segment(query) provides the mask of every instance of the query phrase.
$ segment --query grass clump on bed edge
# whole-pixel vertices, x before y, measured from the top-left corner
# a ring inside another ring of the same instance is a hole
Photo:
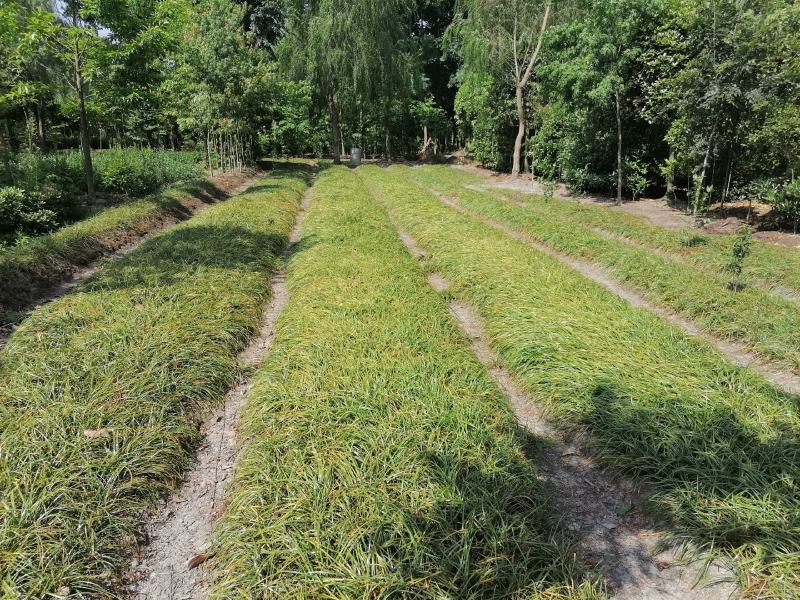
[[[467,343],[450,318],[444,300],[433,291],[389,224],[385,211],[372,200],[355,174],[343,168],[325,169],[317,181],[301,242],[289,265],[290,302],[279,321],[276,344],[257,375],[243,415],[245,447],[217,538],[214,598],[531,598],[596,597],[594,585],[580,582],[580,570],[556,530],[534,466],[522,452],[527,443],[497,386],[472,354]]]
[[[199,413],[218,402],[237,376],[235,356],[258,326],[262,306],[270,292],[268,279],[293,222],[308,175],[306,169],[277,172],[239,197],[212,208],[184,224],[152,238],[126,257],[109,264],[74,292],[34,312],[11,337],[0,355],[0,591],[3,598],[47,598],[67,590],[76,597],[107,597],[112,595],[148,509],[181,478],[198,438]]]
[[[359,172],[390,207],[390,212],[429,254],[429,267],[451,280],[453,295],[473,304],[485,320],[490,338],[505,364],[523,388],[546,403],[561,424],[586,430],[602,461],[647,486],[653,511],[664,520],[674,541],[722,555],[736,566],[743,588],[770,598],[795,597],[800,589],[800,459],[800,422],[797,397],[779,392],[750,371],[733,366],[715,349],[643,310],[639,310],[543,253],[445,206],[406,177],[404,169],[364,167]]]
[[[558,209],[563,202],[531,202],[525,208],[499,199],[488,193],[454,186],[447,192],[471,213],[497,221],[529,234],[542,243],[572,257],[595,262],[607,268],[619,281],[627,283],[639,290],[650,300],[689,318],[706,330],[719,336],[743,342],[759,353],[786,364],[800,373],[800,306],[754,287],[736,291],[729,289],[729,275],[712,273],[676,261],[645,248],[612,239],[575,224],[573,220],[561,216]],[[416,177],[418,170],[406,170]]]

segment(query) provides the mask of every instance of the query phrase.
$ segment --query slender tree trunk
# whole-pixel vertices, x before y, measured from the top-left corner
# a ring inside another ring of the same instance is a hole
[[[337,165],[341,163],[341,151],[342,141],[341,130],[339,120],[339,109],[334,93],[329,100],[329,104],[331,123],[331,151],[333,163]]]
[[[617,130],[617,189],[616,204],[621,206],[622,202],[623,172],[623,140],[621,116],[621,104],[619,91],[615,91],[615,106]]]
[[[91,146],[88,122],[85,103],[85,94],[81,63],[76,41],[74,62],[76,89],[78,97],[80,136],[87,190],[87,196],[90,201],[94,199],[95,195],[95,187],[93,167],[91,153]]]
[[[669,174],[666,179],[666,188],[665,197],[668,202],[671,202],[675,200],[675,175],[671,168]],[[669,152],[669,161],[671,165],[674,160],[675,154],[674,149],[670,145]]]
[[[13,183],[13,174],[11,164],[11,140],[10,131],[7,119],[3,119],[3,134],[0,138],[0,156],[1,154],[6,180],[7,178],[8,183]]]
[[[704,184],[714,137],[716,131],[712,131],[708,141],[707,149],[704,158],[698,183],[695,188],[695,192],[693,206],[693,216],[697,216],[698,207]]]
[[[526,127],[526,119],[523,92],[523,88],[518,84],[515,91],[517,116],[518,122],[518,129],[515,141],[512,168],[512,176],[516,177],[520,174],[522,143],[524,138]]]
[[[45,132],[44,115],[44,101],[42,97],[38,95],[37,100],[36,114],[37,122],[37,145],[42,152],[46,152],[47,148],[47,144]]]

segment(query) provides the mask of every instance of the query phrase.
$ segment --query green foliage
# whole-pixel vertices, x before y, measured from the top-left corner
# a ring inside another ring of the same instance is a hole
[[[198,415],[220,401],[237,376],[235,355],[257,328],[263,304],[269,295],[269,278],[293,222],[305,183],[304,173],[282,171],[269,179],[269,184],[212,208],[185,224],[148,240],[125,258],[106,264],[90,282],[31,315],[10,338],[0,357],[0,498],[0,591],[7,598],[45,598],[61,595],[64,588],[77,597],[115,597],[147,514],[182,477],[198,439]]]
[[[584,581],[577,559],[557,529],[535,464],[525,456],[526,443],[502,393],[472,354],[467,339],[454,327],[444,301],[433,291],[399,239],[386,214],[366,188],[365,181],[380,199],[395,175],[374,167],[362,167],[363,178],[342,168],[325,169],[315,186],[299,249],[289,264],[288,283],[293,296],[281,317],[274,348],[256,376],[243,416],[244,450],[217,540],[212,598],[304,597],[353,598],[521,598],[562,600],[599,598],[592,581]]]
[[[778,218],[784,225],[792,228],[796,234],[800,223],[800,178],[784,186],[775,192],[771,197],[773,208]]]
[[[752,250],[752,228],[746,225],[742,225],[733,239],[729,260],[725,266],[725,271],[731,275],[731,280],[729,283],[729,287],[734,290],[738,290],[742,289],[741,276],[744,269],[744,262],[750,254]]]
[[[648,176],[649,172],[648,164],[640,160],[629,160],[624,162],[626,171],[624,178],[626,187],[632,195],[632,199],[635,201],[641,196],[650,183]]]
[[[707,343],[626,302],[548,255],[446,206],[410,181],[422,171],[439,174],[441,170],[390,168],[380,195],[389,203],[393,219],[425,249],[427,268],[443,275],[451,283],[450,294],[477,308],[503,364],[530,395],[549,404],[553,415],[570,430],[582,427],[601,462],[634,478],[649,494],[649,505],[673,540],[691,551],[706,551],[731,563],[744,589],[766,598],[792,598],[800,587],[800,540],[796,535],[800,522],[800,502],[794,481],[799,477],[800,421],[796,396],[779,392],[749,370],[734,366]],[[703,311],[713,320],[719,307],[712,295],[704,302]],[[713,292],[731,294],[740,310],[751,302],[718,286]],[[751,313],[780,314],[755,300]],[[544,212],[564,203],[529,203]],[[661,272],[650,271],[647,276],[659,286]]]
[[[0,187],[0,245],[13,239],[16,234],[34,234],[41,233],[54,229],[58,224],[58,218],[55,212],[46,208],[44,202],[35,196],[15,187]]]

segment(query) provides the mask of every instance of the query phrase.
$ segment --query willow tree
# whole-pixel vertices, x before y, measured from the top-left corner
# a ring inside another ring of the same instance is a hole
[[[405,0],[364,0],[357,2],[346,0],[320,0],[316,2],[295,1],[287,11],[286,34],[280,43],[278,53],[294,75],[310,81],[319,102],[324,103],[329,114],[331,129],[331,154],[335,164],[340,162],[342,143],[341,115],[343,101],[363,105],[373,103],[382,116],[383,125],[386,130],[386,153],[391,154],[389,120],[393,98],[404,97],[414,79],[408,76],[409,49],[403,43],[408,37],[412,4]]]
[[[478,72],[495,71],[495,75],[512,85],[515,91],[515,102],[518,127],[514,145],[512,175],[519,175],[521,168],[522,145],[527,131],[525,97],[540,56],[545,32],[550,22],[552,3],[548,0],[459,0],[458,4],[462,17],[454,22],[454,27],[461,42],[465,70]]]

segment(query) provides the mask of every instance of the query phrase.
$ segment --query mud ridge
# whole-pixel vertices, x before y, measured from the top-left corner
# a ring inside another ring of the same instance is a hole
[[[762,359],[742,344],[733,341],[720,339],[703,331],[691,321],[648,301],[640,294],[619,284],[608,270],[596,264],[571,258],[541,243],[533,237],[497,221],[480,217],[472,213],[458,203],[454,198],[446,197],[429,190],[446,205],[469,218],[498,230],[518,240],[559,261],[610,291],[634,307],[643,309],[662,318],[679,327],[691,336],[705,340],[713,345],[736,365],[752,369],[760,374],[771,384],[791,394],[800,394],[800,377],[788,368],[780,368]]]
[[[210,547],[214,525],[223,511],[225,491],[233,477],[240,450],[239,429],[241,413],[252,384],[248,376],[229,391],[220,407],[205,417],[202,429],[204,440],[197,453],[195,466],[188,472],[180,488],[155,515],[146,530],[148,543],[140,555],[131,565],[129,598],[140,600],[199,600],[207,597],[211,577],[201,565],[214,558]],[[238,356],[239,365],[247,372],[259,366],[270,350],[274,342],[278,318],[289,301],[285,267],[280,267],[271,278],[272,298],[263,310],[259,335]],[[301,207],[281,258],[284,265],[300,239],[303,222],[309,208],[311,186],[303,196]]]
[[[636,510],[644,498],[631,483],[605,474],[581,447],[570,442],[548,421],[541,406],[522,391],[514,382],[509,372],[500,366],[499,358],[490,346],[483,321],[472,307],[454,299],[448,303],[452,315],[469,340],[474,354],[491,374],[507,397],[520,425],[535,435],[546,437],[553,442],[542,451],[541,467],[555,506],[563,516],[564,522],[573,537],[580,541],[583,560],[599,570],[604,576],[612,598],[618,600],[723,600],[732,597],[736,590],[731,573],[719,564],[712,564],[706,568],[705,561],[699,560],[686,564],[674,550],[658,551],[658,544],[662,537],[644,515]],[[412,256],[420,258],[426,255],[413,238],[395,224],[398,234]],[[439,273],[428,273],[428,281],[435,290],[441,292],[449,289],[449,284]]]
[[[179,205],[172,213],[155,216],[126,230],[108,234],[104,239],[95,240],[98,247],[89,264],[84,266],[73,264],[71,270],[60,274],[56,274],[47,282],[30,281],[30,300],[18,308],[19,312],[27,314],[53,301],[74,289],[97,272],[105,262],[118,259],[127,255],[151,237],[167,230],[191,218],[217,202],[239,195],[258,181],[265,177],[266,173],[261,172],[255,175],[248,174],[245,180],[229,191],[221,190],[212,202],[190,195],[180,200]],[[4,346],[8,338],[21,323],[4,324],[0,323],[0,350]]]

